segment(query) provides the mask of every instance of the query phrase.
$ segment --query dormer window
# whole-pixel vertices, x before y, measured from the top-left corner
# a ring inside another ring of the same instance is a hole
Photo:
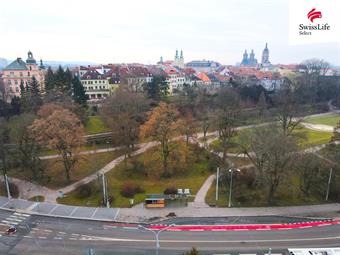
[[[99,74],[98,79],[101,79],[101,76]]]
[[[90,76],[88,74],[87,79],[90,79]]]

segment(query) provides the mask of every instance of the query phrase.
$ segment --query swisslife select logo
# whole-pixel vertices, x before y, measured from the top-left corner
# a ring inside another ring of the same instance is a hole
[[[308,36],[312,35],[312,32],[316,30],[323,31],[321,30],[327,31],[331,29],[330,25],[328,23],[320,24],[321,23],[313,25],[309,24],[299,24],[299,34],[301,35]],[[322,18],[322,14],[321,11],[316,11],[316,8],[313,8],[312,10],[308,12],[307,16],[308,20],[312,22],[313,24],[315,19],[320,19]]]
[[[339,27],[340,23],[338,17],[340,10],[340,0],[290,0],[289,11],[289,40],[290,44],[322,43],[331,42],[340,42],[340,33]]]

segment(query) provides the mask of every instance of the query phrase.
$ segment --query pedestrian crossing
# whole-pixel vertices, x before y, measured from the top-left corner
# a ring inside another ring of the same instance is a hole
[[[14,213],[5,218],[6,219],[1,220],[1,222],[9,226],[16,225],[14,226],[18,225],[30,217],[30,216],[31,215],[22,213],[16,212],[14,212]]]

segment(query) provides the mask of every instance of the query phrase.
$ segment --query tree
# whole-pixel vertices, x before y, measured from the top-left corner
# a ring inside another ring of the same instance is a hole
[[[157,101],[158,101],[167,96],[169,92],[169,87],[168,82],[167,82],[165,77],[163,76],[154,76],[151,82],[149,83],[145,83],[144,86],[144,92],[145,90],[149,98],[154,100]]]
[[[231,138],[237,134],[236,129],[238,118],[238,108],[239,104],[237,95],[231,90],[227,89],[223,89],[218,96],[217,99],[218,110],[217,115],[217,125],[219,137],[223,150],[223,164],[226,160],[227,151]]]
[[[274,126],[271,126],[256,128],[250,133],[241,134],[240,140],[240,144],[244,152],[248,158],[254,165],[257,171],[257,178],[261,184],[267,187],[267,201],[270,206],[272,204],[274,195],[279,185],[287,176],[290,171],[292,163],[295,157],[296,153],[294,153],[297,149],[296,139],[292,136],[285,135],[280,127]]]
[[[173,138],[178,134],[178,130],[180,130],[180,123],[178,120],[179,114],[176,108],[172,105],[161,102],[158,107],[154,108],[148,115],[148,120],[141,126],[140,133],[140,137],[143,138],[151,137],[155,140],[159,141],[161,145],[161,150],[163,170],[163,176],[169,176],[170,174],[168,167],[168,160],[170,152],[169,144],[172,138]]]
[[[266,97],[264,92],[261,92],[259,99],[257,103],[257,109],[258,107],[260,117],[261,117],[265,114],[265,110],[266,111],[268,106],[267,103]]]
[[[293,131],[298,127],[301,121],[295,118],[297,114],[298,110],[298,105],[297,105],[293,94],[290,88],[286,88],[284,89],[283,89],[279,92],[278,93],[276,97],[277,107],[277,119],[279,123],[284,135],[288,136],[292,135]]]
[[[88,97],[85,92],[84,86],[83,85],[79,79],[78,77],[74,76],[72,80],[72,97],[74,101],[75,102],[83,106],[86,106],[87,104]]]
[[[310,154],[300,154],[298,157],[296,162],[294,166],[299,174],[299,185],[300,189],[305,196],[309,196],[312,190],[324,190],[320,187],[320,183],[325,183],[324,178],[325,162],[322,162],[320,158],[313,154],[309,153]]]
[[[197,249],[193,247],[192,249],[184,254],[182,255],[199,255],[200,254],[198,250]]]
[[[54,74],[51,68],[52,67],[49,67],[46,73],[44,81],[45,83],[45,90],[47,93],[52,90],[55,89],[55,79]]]
[[[213,111],[213,101],[211,97],[207,92],[205,89],[199,89],[198,91],[194,109],[194,114],[195,118],[199,121],[201,129],[203,133],[203,137],[205,144],[206,142],[206,136],[209,129],[212,123],[211,114]]]
[[[24,113],[19,116],[11,118],[9,123],[10,131],[10,137],[12,142],[18,144],[17,155],[19,162],[20,166],[23,171],[30,170],[34,181],[43,176],[43,170],[39,156],[40,152],[40,147],[34,138],[32,134],[29,129],[29,127],[33,122],[36,116],[31,114]]]
[[[36,119],[30,127],[33,136],[40,145],[52,150],[57,150],[60,155],[61,155],[67,180],[70,181],[70,175],[79,159],[79,153],[80,146],[84,145],[85,141],[84,137],[85,133],[83,125],[77,116],[68,110],[52,104],[46,104],[38,112],[39,119]]]
[[[145,120],[146,111],[147,111],[149,107],[147,101],[142,94],[132,92],[127,89],[123,88],[118,88],[113,95],[108,98],[103,105],[102,116],[107,125],[112,129],[113,141],[115,144],[120,145],[125,147],[125,157],[129,156],[130,153],[136,143],[137,143],[139,135],[139,130],[140,126]]]
[[[9,129],[7,121],[3,118],[0,118],[0,167],[4,176],[6,175],[9,169],[9,150],[7,146],[6,145],[9,141]]]

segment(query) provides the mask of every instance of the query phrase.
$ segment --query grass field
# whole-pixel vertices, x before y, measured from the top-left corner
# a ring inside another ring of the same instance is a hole
[[[290,179],[280,185],[277,192],[274,197],[274,206],[286,206],[303,205],[320,204],[325,203],[324,195],[314,193],[307,197],[308,196],[303,195],[299,188],[299,180],[297,176],[292,176]],[[267,190],[263,187],[249,187],[247,183],[241,178],[234,176],[234,183],[232,193],[232,206],[239,207],[247,207],[268,206],[266,198]],[[229,200],[229,185],[225,184],[228,182],[221,180],[219,187],[219,198],[216,202],[216,182],[214,182],[208,192],[205,201],[210,205],[220,207],[227,207]]]
[[[298,138],[299,136],[298,143],[301,148],[311,147],[312,146],[324,144],[330,142],[331,138],[333,135],[333,133],[329,132],[316,131],[299,126],[299,127],[294,130],[294,136],[295,134]],[[240,135],[244,132],[248,132],[251,130],[247,129],[249,130],[243,130],[239,132],[236,136],[232,138],[229,144],[228,150],[226,150],[230,153],[237,153],[241,151],[239,144],[239,139]],[[210,148],[211,148],[216,151],[221,152],[222,148],[220,140],[217,139],[211,143]]]
[[[106,175],[108,182],[108,187],[109,193],[114,199],[111,206],[118,207],[129,207],[130,205],[129,198],[124,197],[120,194],[121,188],[126,182],[132,183],[138,185],[146,191],[135,195],[134,198],[135,203],[139,203],[145,200],[146,194],[156,194],[163,193],[165,189],[169,187],[182,188],[182,189],[187,188],[191,189],[192,194],[196,194],[196,193],[207,178],[211,174],[215,171],[215,167],[212,168],[207,158],[208,152],[204,152],[200,154],[198,161],[193,162],[182,171],[167,178],[163,177],[157,178],[151,176],[147,176],[141,169],[133,168],[132,159],[129,159],[126,166],[124,162],[112,170]],[[90,184],[94,191],[88,198],[78,198],[79,190],[75,190],[62,199],[58,199],[59,203],[76,205],[99,206],[102,196],[101,188],[98,181],[95,181]],[[146,154],[136,157],[136,160],[141,163],[144,159],[143,157],[150,157],[150,150]]]
[[[87,134],[95,134],[105,132],[109,132],[110,130],[105,124],[100,117],[101,116],[90,116],[86,125],[85,128]]]
[[[113,160],[122,155],[122,151],[115,151],[111,152],[107,152],[87,155],[83,155],[80,160],[75,167],[74,171],[71,174],[71,179],[69,182],[66,180],[65,171],[62,163],[59,159],[55,159],[43,160],[42,163],[45,170],[45,173],[48,177],[38,180],[39,184],[52,188],[60,188],[66,186],[79,180],[97,171]],[[31,172],[27,171],[21,171],[18,169],[12,169],[9,173],[10,176],[16,177],[20,179],[31,181],[32,177]]]
[[[338,114],[331,114],[329,115],[322,116],[316,117],[310,117],[305,119],[304,121],[313,124],[320,124],[327,125],[335,127],[340,120],[340,115]]]

